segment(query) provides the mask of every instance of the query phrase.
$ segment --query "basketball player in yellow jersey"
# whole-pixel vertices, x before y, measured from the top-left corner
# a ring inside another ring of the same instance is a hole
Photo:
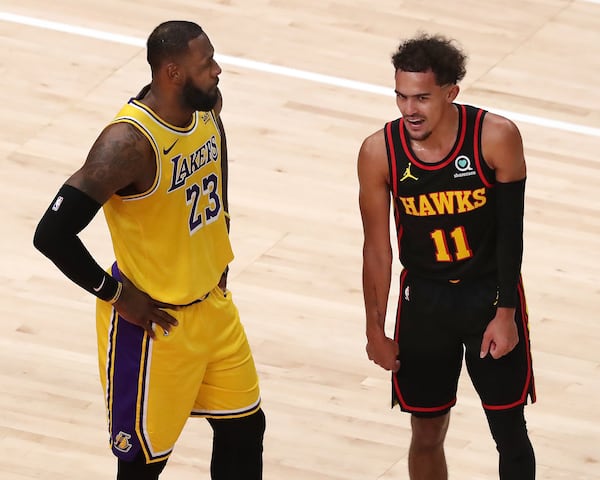
[[[39,222],[33,244],[73,281],[96,296],[100,376],[106,399],[111,448],[118,461],[117,480],[157,480],[189,415],[206,417],[214,431],[211,476],[215,480],[258,480],[262,478],[262,450],[265,418],[260,406],[258,379],[253,359],[237,310],[226,287],[226,271],[233,256],[228,235],[229,218],[227,199],[227,152],[223,127],[219,116],[222,102],[217,85],[221,69],[214,59],[214,49],[202,28],[193,22],[167,21],[154,29],[147,41],[147,56],[153,79],[136,97],[130,100],[97,138],[83,166],[66,181]],[[77,236],[103,206],[117,260],[107,272],[98,265]]]

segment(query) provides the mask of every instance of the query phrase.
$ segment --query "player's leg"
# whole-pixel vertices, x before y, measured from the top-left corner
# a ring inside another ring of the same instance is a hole
[[[126,321],[107,302],[97,301],[97,328],[100,376],[105,395],[111,448],[118,461],[119,479],[153,479],[163,468],[191,412],[206,366],[206,358],[188,348],[196,339],[190,339],[190,332],[198,330],[198,319],[193,314],[193,306],[170,312],[178,319],[179,324],[168,336],[158,335],[153,341],[143,329]],[[113,275],[118,275],[118,271],[113,270]]]
[[[125,461],[118,458],[117,480],[158,480],[160,474],[164,468],[167,462],[167,460],[149,464],[146,463],[146,458],[141,451],[133,461]]]
[[[211,478],[218,480],[237,480],[242,478],[246,480],[262,480],[262,466],[263,436],[265,429],[265,416],[261,408],[254,413],[248,416],[238,418],[224,419],[209,418],[208,420],[214,432],[213,441],[213,449],[211,463]]]
[[[263,440],[265,428],[265,416],[260,407],[260,393],[257,373],[248,341],[237,310],[231,298],[231,291],[225,295],[218,287],[211,294],[202,308],[204,317],[212,319],[211,325],[205,325],[205,332],[212,340],[212,354],[205,373],[202,385],[198,393],[192,414],[196,416],[203,416],[207,418],[213,430],[213,451],[211,465],[211,479],[216,480],[262,480],[262,462]]]
[[[467,368],[484,407],[492,435],[499,453],[499,470],[501,480],[532,480],[535,476],[535,456],[528,434],[523,411],[528,398],[535,402],[535,391],[529,337],[528,319],[522,285],[519,285],[519,303],[516,310],[515,319],[518,329],[519,341],[516,347],[508,354],[498,359],[493,359],[489,354],[485,359],[478,358],[483,330],[495,313],[495,308],[480,311],[479,316],[489,319],[468,342],[465,356]],[[492,299],[496,292],[489,292]],[[480,286],[485,284],[481,281]]]
[[[409,452],[408,466],[410,478],[417,480],[444,480],[448,478],[448,472],[444,449],[444,442],[449,424],[450,412],[439,416],[432,417],[420,416],[414,413],[411,418],[412,437]]]
[[[486,410],[487,420],[499,454],[499,479],[504,480],[533,480],[535,476],[535,458],[534,451],[527,432],[523,405],[507,410]]]
[[[401,280],[401,297],[399,302],[395,336],[400,348],[400,369],[393,377],[393,402],[398,403],[403,411],[411,413],[412,438],[409,453],[409,471],[411,479],[447,479],[447,469],[444,450],[444,441],[448,427],[451,407],[455,404],[458,380],[462,366],[463,346],[453,327],[452,300],[446,285],[421,279],[410,278],[403,273]]]
[[[118,480],[151,480],[158,478],[191,411],[202,378],[203,366],[184,355],[185,349],[177,345],[185,345],[186,318],[184,312],[173,312],[181,324],[167,337],[151,340],[144,330],[123,320],[112,308],[98,305],[98,320],[100,371],[106,399],[110,443],[114,454],[118,459]],[[104,320],[108,315],[110,319],[107,326]],[[173,352],[178,352],[182,355],[178,358]],[[172,369],[179,363],[178,368]]]

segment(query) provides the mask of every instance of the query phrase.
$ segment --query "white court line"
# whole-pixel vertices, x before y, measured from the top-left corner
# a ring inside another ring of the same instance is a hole
[[[393,88],[384,87],[372,84],[280,66],[232,56],[215,54],[215,57],[219,63],[285,76],[376,94],[394,96]],[[138,47],[145,47],[145,39],[112,33],[19,15],[0,11],[0,20],[25,25],[41,28]],[[591,136],[600,137],[600,129],[592,127],[498,109],[485,107],[488,110],[514,120],[554,129]],[[589,2],[600,3],[600,0],[584,0]]]

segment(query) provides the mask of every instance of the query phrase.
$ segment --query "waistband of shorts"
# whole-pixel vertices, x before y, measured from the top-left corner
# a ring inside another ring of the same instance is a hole
[[[470,284],[488,280],[492,278],[496,278],[496,273],[485,273],[481,275],[473,277],[446,279],[448,278],[438,278],[430,277],[413,273],[414,272],[407,271],[407,276],[414,279],[421,280],[426,282],[430,282],[442,285],[458,285],[466,283]]]
[[[202,296],[190,302],[185,304],[175,305],[176,307],[181,308],[190,306],[195,304],[200,303],[208,298],[210,294],[210,291]]]
[[[207,299],[211,293],[210,291],[191,302],[184,304],[171,304],[177,308],[182,308],[194,305],[203,301]],[[122,275],[120,271],[116,261],[115,261],[111,267],[111,272],[112,276],[116,278],[117,280],[122,281]]]

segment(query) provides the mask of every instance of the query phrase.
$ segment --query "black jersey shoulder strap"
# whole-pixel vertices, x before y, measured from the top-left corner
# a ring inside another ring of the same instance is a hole
[[[491,187],[495,182],[495,174],[493,170],[486,162],[482,152],[482,127],[487,111],[483,109],[469,105],[464,105],[467,117],[467,135],[469,135],[473,143],[474,161],[479,177],[486,186]]]
[[[401,118],[396,119],[396,120],[386,123],[384,127],[384,133],[387,153],[391,187],[393,196],[397,196],[398,173],[397,156],[399,151],[402,152],[400,133],[401,123]]]

